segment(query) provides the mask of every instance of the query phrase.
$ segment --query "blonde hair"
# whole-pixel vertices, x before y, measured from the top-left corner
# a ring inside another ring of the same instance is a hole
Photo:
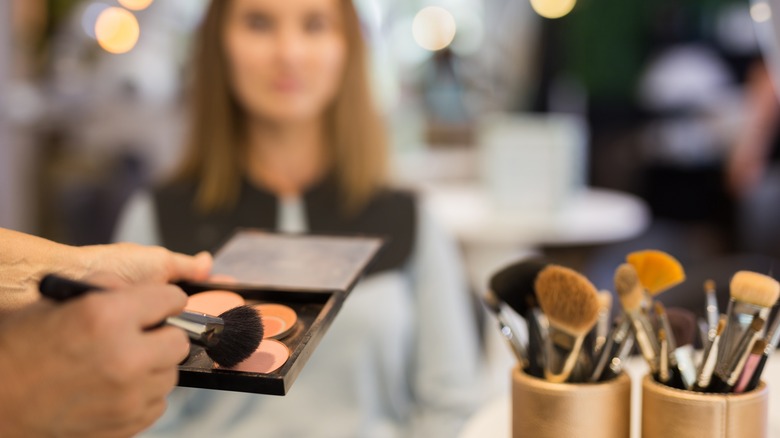
[[[240,192],[242,179],[245,170],[242,166],[242,143],[246,113],[230,92],[226,56],[222,39],[229,0],[212,0],[197,38],[194,56],[194,75],[189,132],[185,146],[185,156],[173,179],[180,181],[197,181],[196,206],[202,213],[228,209],[236,203]],[[364,205],[384,182],[387,162],[387,142],[383,124],[372,102],[367,66],[367,57],[358,17],[351,0],[341,0],[344,33],[347,41],[347,57],[340,90],[325,115],[327,142],[333,166],[332,170],[348,212],[354,212]]]

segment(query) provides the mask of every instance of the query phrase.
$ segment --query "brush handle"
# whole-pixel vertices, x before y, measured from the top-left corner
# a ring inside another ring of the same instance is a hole
[[[151,330],[166,325],[175,326],[185,331],[193,343],[208,348],[217,344],[219,334],[224,326],[224,322],[221,318],[185,310],[181,314],[170,317],[147,329]],[[64,278],[54,274],[48,274],[42,278],[39,284],[39,290],[42,296],[57,302],[63,302],[77,298],[90,292],[104,291],[104,288],[84,282]]]
[[[696,384],[693,389],[698,392],[705,392],[710,386],[719,354],[719,351],[721,336],[716,336],[707,352],[705,354],[702,360],[701,368],[698,375]]]
[[[717,371],[720,371],[723,377],[730,371],[726,367],[732,363],[734,358],[741,354],[744,350],[740,346],[740,344],[748,333],[751,324],[756,317],[766,320],[769,312],[772,309],[743,302],[732,300],[729,303],[726,326],[721,338],[721,343],[719,351],[718,360],[719,366]]]
[[[608,336],[605,344],[601,349],[597,357],[596,364],[590,378],[591,382],[599,381],[607,366],[607,363],[612,361],[619,353],[623,344],[630,333],[630,322],[625,316],[620,323],[614,327]]]
[[[500,310],[495,314],[498,324],[499,330],[502,336],[507,342],[519,363],[521,369],[525,369],[528,365],[528,353],[513,329],[512,328],[509,323]]]
[[[545,337],[539,320],[533,309],[529,309],[524,315],[528,330],[528,366],[527,373],[538,378],[542,378],[544,374],[544,341]]]
[[[706,311],[708,327],[708,336],[710,343],[716,334],[719,316],[719,309],[716,296],[715,290],[709,289],[706,293]]]
[[[629,355],[630,355],[634,345],[634,333],[629,331],[625,339],[621,343],[618,351],[616,355],[610,359],[608,365],[604,370],[598,379],[599,382],[609,381],[619,376],[623,372],[623,368]]]
[[[577,363],[580,351],[582,347],[584,336],[580,335],[575,337],[568,333],[559,330],[552,326],[550,326],[550,334],[545,342],[546,359],[544,375],[547,380],[554,383],[562,383],[568,380]]]
[[[654,338],[647,329],[648,324],[644,315],[638,312],[627,312],[626,314],[631,322],[631,326],[634,332],[636,344],[637,344],[641,353],[648,365],[652,373],[656,373],[658,370],[658,358],[657,351],[655,347]]]
[[[751,354],[748,358],[743,371],[739,378],[734,390],[735,393],[743,393],[746,389],[752,378],[763,355]]]
[[[91,291],[103,291],[103,288],[83,282],[67,279],[54,274],[48,274],[42,278],[39,284],[39,290],[42,296],[58,302],[62,302],[79,297]]]
[[[759,383],[766,363],[768,359],[768,355],[766,353],[761,356],[757,365],[745,389],[745,393],[756,389]]]

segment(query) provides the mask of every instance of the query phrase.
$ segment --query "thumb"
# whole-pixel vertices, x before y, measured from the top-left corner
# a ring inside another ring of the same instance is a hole
[[[207,279],[212,268],[213,260],[211,254],[205,251],[199,253],[193,257],[178,253],[172,253],[172,266],[169,281],[188,280],[195,281],[199,281]]]

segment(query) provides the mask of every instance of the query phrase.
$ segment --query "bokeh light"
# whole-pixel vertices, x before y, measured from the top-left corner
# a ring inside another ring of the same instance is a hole
[[[84,10],[81,23],[84,31],[90,38],[96,39],[95,30],[95,25],[100,14],[106,9],[111,7],[105,3],[95,2],[88,5]]]
[[[125,53],[133,49],[137,43],[140,33],[138,21],[132,13],[124,9],[117,7],[110,7],[102,11],[98,17],[95,26],[95,36],[100,46],[105,50],[111,53],[118,54]]]
[[[572,11],[576,4],[576,0],[531,0],[531,5],[535,12],[545,18],[552,19],[560,18],[566,15]]]
[[[121,5],[128,9],[136,11],[142,10],[148,7],[154,0],[118,0]]]
[[[768,3],[764,2],[757,2],[751,6],[750,11],[751,18],[756,22],[759,23],[768,21],[772,16],[772,12],[770,7]]]
[[[427,50],[434,51],[440,50],[445,48],[451,44],[456,34],[456,23],[452,14],[443,8],[435,6],[430,6],[419,11],[415,17],[412,24],[412,33],[417,44]]]

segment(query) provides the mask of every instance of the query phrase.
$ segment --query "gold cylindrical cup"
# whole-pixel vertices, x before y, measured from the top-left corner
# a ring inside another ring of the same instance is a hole
[[[610,381],[590,384],[553,383],[528,375],[518,367],[513,370],[512,403],[512,438],[627,438],[630,433],[630,398],[631,386],[630,379],[625,373]]]
[[[747,393],[737,394],[709,394],[677,389],[660,384],[648,375],[642,381],[642,438],[696,438],[707,437],[730,438],[767,438],[768,410],[768,388],[763,382],[754,390]]]

